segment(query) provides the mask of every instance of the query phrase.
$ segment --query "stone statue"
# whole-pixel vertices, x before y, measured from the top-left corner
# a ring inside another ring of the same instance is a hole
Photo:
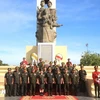
[[[37,28],[36,37],[38,42],[43,42],[43,14],[45,9],[44,5],[45,7],[45,2],[46,1],[42,0],[40,4],[41,8],[39,9],[38,7],[37,10],[38,8],[37,13]]]
[[[55,33],[54,27],[58,27],[63,26],[56,23],[57,18],[56,15],[56,10],[55,9],[51,9],[52,4],[51,0],[50,2],[49,0],[47,4],[48,8],[44,8],[45,4],[45,2],[46,1],[42,0],[40,6],[41,4],[41,8],[39,10],[38,8],[37,15],[38,24],[37,22],[38,25],[38,28],[36,33],[37,41],[40,42],[54,42],[55,39],[57,35],[56,36],[56,31]]]

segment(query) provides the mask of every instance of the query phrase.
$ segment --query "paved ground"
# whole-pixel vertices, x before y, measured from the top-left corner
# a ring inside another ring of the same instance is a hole
[[[96,98],[88,97],[78,96],[76,97],[80,100],[100,100],[100,98]],[[22,97],[4,97],[6,98],[0,97],[0,100],[18,100]]]

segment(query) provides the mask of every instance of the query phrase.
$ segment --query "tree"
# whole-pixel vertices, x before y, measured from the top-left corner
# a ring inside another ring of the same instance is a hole
[[[8,66],[8,64],[3,63],[2,59],[1,61],[0,59],[0,66]]]
[[[100,66],[100,54],[96,53],[92,53],[88,51],[89,52],[83,52],[85,53],[81,56],[80,63],[81,65],[88,66],[96,66],[96,65]]]

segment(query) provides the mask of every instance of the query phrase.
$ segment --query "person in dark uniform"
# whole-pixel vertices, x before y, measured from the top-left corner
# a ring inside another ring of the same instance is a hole
[[[98,70],[98,66],[94,66],[94,70],[96,70],[92,73],[93,83],[94,81],[95,94],[96,99],[97,97],[100,98],[100,72]]]
[[[46,74],[48,88],[48,95],[51,96],[52,96],[53,87],[54,77],[52,72],[50,71],[52,71],[50,67],[49,67],[47,75]]]
[[[83,92],[85,94],[87,92],[86,85],[86,76],[87,74],[85,70],[84,71],[84,66],[82,65],[80,66],[81,70],[79,70],[79,82],[80,92]]]
[[[27,67],[28,76],[30,77],[30,75],[32,72],[33,68],[32,63],[30,63],[28,69]],[[27,89],[28,95],[30,92],[30,85],[31,87],[30,83],[28,83],[27,85]],[[30,79],[29,77],[29,81],[30,81]]]
[[[57,72],[55,80],[56,82],[56,96],[57,94],[61,95],[61,86],[63,78],[62,74],[60,73],[60,69],[57,69]]]
[[[39,79],[40,71],[38,65],[36,69],[37,80],[36,89],[36,93],[40,92],[39,91],[39,86],[40,88],[39,83]]]
[[[21,73],[19,72],[19,68],[17,67],[15,67],[15,71],[13,73],[13,77],[14,81],[13,79],[14,83],[13,87],[14,85],[14,96],[19,96],[20,94],[20,83]]]
[[[47,70],[47,66],[45,65],[44,64],[43,73],[45,76],[45,83],[46,81]],[[47,92],[47,84],[46,82],[44,88],[45,86],[44,91],[46,94]]]
[[[12,91],[13,79],[13,73],[11,72],[11,68],[8,68],[8,71],[5,75],[4,79],[4,83],[6,91],[6,95],[4,96],[12,96]]]
[[[52,66],[53,62],[51,61],[50,60],[49,65],[47,69],[47,71],[48,71],[50,67],[52,71],[53,65]]]
[[[77,68],[76,69],[76,64],[73,64],[72,69],[73,70],[75,70],[75,73],[78,74],[79,74],[79,72]]]
[[[45,86],[44,88],[45,80],[45,75],[43,74],[43,70],[41,69],[39,77],[40,90],[40,95],[43,96],[44,94],[44,90]]]
[[[40,57],[38,65],[39,69],[40,71],[43,65],[42,57],[41,59]]]
[[[19,72],[22,73],[24,72],[23,64],[21,63],[20,62]]]
[[[54,76],[54,78],[57,73],[57,61],[54,61],[54,65],[52,67],[52,71]]]
[[[65,69],[66,67],[64,62],[62,62],[60,68],[61,73],[62,75],[65,74]]]
[[[33,68],[32,73],[31,72],[29,77],[30,83],[30,95],[31,95],[35,96],[36,92],[36,88],[37,78],[36,70],[34,69]]]
[[[65,94],[69,95],[69,90],[70,78],[70,74],[67,68],[66,67],[65,72],[63,75],[64,83],[64,94],[67,95]]]
[[[29,78],[28,73],[26,68],[24,68],[24,72],[22,73],[21,74],[21,89],[22,87],[21,92],[22,97],[23,95],[26,96],[27,94],[27,85],[29,82]]]
[[[72,92],[71,90],[72,94],[73,95],[77,95],[77,89],[79,81],[79,76],[75,71],[75,69],[73,69],[70,75],[71,81]]]
[[[56,80],[57,68],[57,61],[55,60],[53,65],[52,68],[52,72],[54,76],[54,80]],[[56,82],[54,82],[53,87],[54,92],[56,95]]]
[[[65,73],[65,69],[66,67],[64,62],[62,62],[60,67],[57,68],[59,68],[62,75],[62,77]],[[64,93],[64,81],[62,85],[61,83],[62,93]]]
[[[28,68],[27,69],[28,74],[30,75],[33,69],[32,63],[30,63]]]

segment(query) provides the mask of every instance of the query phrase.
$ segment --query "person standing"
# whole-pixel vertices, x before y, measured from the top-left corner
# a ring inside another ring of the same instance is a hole
[[[80,66],[81,70],[79,70],[79,84],[80,92],[84,93],[84,95],[87,91],[86,86],[86,77],[87,73],[85,69],[84,71],[84,66],[82,65]]]
[[[78,87],[77,89],[79,81],[79,76],[75,71],[75,69],[73,69],[70,75],[71,85],[72,91],[72,95],[77,95],[77,91]]]
[[[46,74],[48,88],[48,95],[51,96],[52,96],[53,85],[54,79],[54,78],[51,68],[49,67],[47,75]]]
[[[44,90],[45,86],[44,88],[45,80],[45,76],[42,69],[41,69],[39,77],[39,82],[40,88],[39,92],[40,90],[40,95],[43,96],[44,94]]]
[[[34,69],[33,68],[32,73],[31,72],[29,77],[30,83],[30,95],[31,95],[35,96],[36,90],[37,77],[36,70]]]
[[[64,75],[65,73],[65,69],[66,67],[64,62],[62,62],[60,68],[61,74]]]
[[[13,73],[11,72],[11,68],[8,68],[8,71],[5,75],[4,79],[4,83],[6,91],[6,96],[12,96],[12,91],[13,79]]]
[[[54,63],[52,67],[52,72],[54,76],[54,80],[56,80],[57,68],[57,61],[56,60],[52,63]],[[55,95],[56,93],[56,82],[54,82],[53,87]]]
[[[13,80],[14,84],[13,87],[14,85],[14,96],[19,96],[20,94],[19,95],[20,91],[20,85],[21,73],[19,72],[19,68],[17,67],[15,67],[15,71],[13,73],[13,78],[14,82]]]
[[[56,80],[55,78],[56,84],[56,96],[57,94],[61,95],[61,86],[63,78],[61,73],[59,68],[58,70],[57,68]]]
[[[33,68],[32,63],[30,63],[28,69],[27,67],[28,76],[30,77],[30,75],[32,72]],[[30,85],[31,87],[30,83],[28,83],[27,88],[28,95],[30,92]],[[30,80],[30,79],[29,77],[29,82]]]
[[[26,68],[24,68],[24,72],[22,73],[21,74],[21,94],[22,96],[26,96],[27,94],[27,85],[29,82],[29,78],[28,73]]]
[[[95,94],[96,99],[97,97],[100,98],[100,72],[98,70],[98,66],[94,66],[94,70],[96,70],[92,73],[93,83],[94,81]]]
[[[72,61],[71,63],[70,59],[69,57],[67,62],[66,63],[67,68],[68,67],[72,67]]]
[[[23,59],[21,63],[27,65],[29,63],[27,62],[25,57],[23,57]]]
[[[65,96],[67,93],[69,96],[69,90],[70,78],[70,74],[67,68],[66,67],[65,72],[63,75],[64,83],[64,92]]]
[[[43,63],[42,58],[39,58],[39,62],[38,65],[40,71],[43,67]]]

